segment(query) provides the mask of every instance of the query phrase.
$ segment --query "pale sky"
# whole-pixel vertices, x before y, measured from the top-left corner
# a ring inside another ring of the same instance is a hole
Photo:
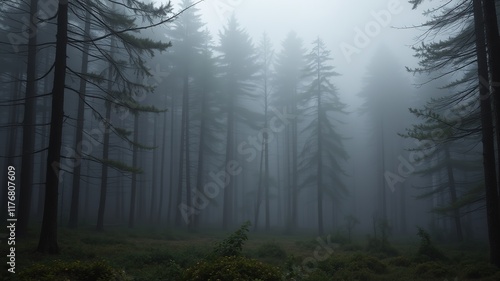
[[[381,43],[392,51],[404,66],[416,67],[416,63],[409,45],[416,44],[415,37],[422,32],[416,29],[397,29],[404,27],[417,25],[423,23],[425,19],[421,14],[425,7],[413,11],[407,0],[310,0],[306,1],[292,0],[206,0],[197,6],[214,38],[214,42],[218,42],[218,32],[226,23],[229,16],[234,12],[242,27],[246,29],[257,44],[263,32],[267,32],[274,41],[275,49],[279,50],[281,42],[289,31],[294,30],[304,41],[306,48],[319,35],[330,48],[333,59],[333,64],[341,75],[335,83],[345,98],[355,100],[345,101],[356,104],[355,95],[360,91],[362,78],[365,74],[364,68],[370,61],[374,52]],[[179,1],[172,1],[177,10]],[[405,72],[403,67],[401,71]]]

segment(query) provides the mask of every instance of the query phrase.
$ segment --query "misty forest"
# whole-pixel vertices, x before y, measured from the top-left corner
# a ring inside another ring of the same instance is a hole
[[[402,0],[348,1],[179,0],[175,1],[119,0],[13,0],[0,2],[0,144],[2,280],[173,280],[200,281],[269,280],[500,280],[500,11],[500,0],[448,0],[444,1]]]

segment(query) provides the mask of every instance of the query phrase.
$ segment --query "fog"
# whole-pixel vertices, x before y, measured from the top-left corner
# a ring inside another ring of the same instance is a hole
[[[367,251],[382,260],[393,255],[410,255],[417,241],[435,241],[436,245],[466,251],[475,247],[482,259],[498,265],[496,234],[500,234],[498,173],[499,152],[497,84],[495,28],[487,5],[468,1],[410,1],[388,0],[360,1],[321,0],[301,1],[286,0],[127,1],[47,1],[14,1],[0,5],[1,118],[0,135],[3,190],[1,195],[5,221],[16,217],[16,234],[24,241],[38,237],[38,252],[54,254],[61,252],[59,240],[67,241],[71,235],[104,235],[113,229],[127,233],[143,229],[187,235],[195,242],[212,236],[248,233],[278,241],[327,237],[347,251]],[[481,37],[476,32],[482,29],[488,31]],[[484,24],[473,20],[485,16]]]

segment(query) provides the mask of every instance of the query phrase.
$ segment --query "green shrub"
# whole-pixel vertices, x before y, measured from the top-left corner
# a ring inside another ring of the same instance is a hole
[[[330,275],[320,270],[314,270],[306,277],[302,279],[298,279],[300,280],[309,281],[328,281],[332,280]],[[287,280],[289,280],[288,278]]]
[[[477,263],[473,264],[470,264],[466,265],[463,269],[464,275],[467,279],[479,279],[491,276],[495,274],[495,273],[500,270],[496,267],[490,264],[486,263]]]
[[[430,279],[435,278],[445,278],[449,273],[448,269],[441,264],[433,261],[429,262],[417,265],[416,269],[415,270],[415,276],[419,277],[420,278]]]
[[[152,280],[173,281],[178,281],[182,276],[182,268],[178,264],[173,261],[168,261],[163,264],[159,264],[142,268],[139,273],[134,276],[133,281],[148,281]]]
[[[401,256],[397,257],[396,257],[388,259],[387,262],[389,265],[401,267],[409,267],[411,264],[411,260],[405,257]]]
[[[281,280],[282,273],[280,269],[261,262],[260,261],[239,256],[225,256],[212,261],[202,261],[185,270],[182,280],[189,281],[214,281],[218,280],[223,281],[246,281],[251,280],[274,281]]]
[[[351,271],[356,271],[364,269],[374,273],[381,274],[386,273],[387,271],[387,266],[381,262],[377,259],[371,256],[360,254],[355,254],[351,259],[348,265],[348,269]]]
[[[267,257],[272,258],[285,259],[287,255],[285,251],[281,246],[274,242],[269,242],[262,244],[257,250],[257,255],[262,258]]]
[[[323,271],[327,273],[332,275],[336,273],[338,271],[346,267],[349,263],[349,261],[346,256],[344,256],[332,255],[332,256],[325,260],[318,263],[318,268]]]
[[[26,280],[51,281],[64,281],[68,280],[77,281],[101,281],[124,280],[125,274],[113,268],[104,261],[83,262],[77,261],[72,262],[55,261],[45,264],[36,264],[29,267],[19,273],[19,280]]]
[[[248,240],[247,234],[251,225],[249,221],[247,221],[237,230],[228,237],[223,240],[216,245],[210,257],[240,256],[241,254],[243,245],[246,240]]]
[[[445,260],[447,259],[444,254],[433,245],[431,241],[430,236],[426,231],[419,227],[418,229],[418,233],[417,234],[420,238],[421,239],[419,248],[417,252],[417,260],[429,260],[434,261],[441,260]]]
[[[347,271],[352,273],[360,271],[370,272],[371,273],[382,274],[387,272],[387,266],[374,257],[362,254],[357,254],[352,256],[340,256],[334,255],[322,262],[318,262],[318,269],[319,269],[331,275],[335,275],[343,271],[345,276]]]

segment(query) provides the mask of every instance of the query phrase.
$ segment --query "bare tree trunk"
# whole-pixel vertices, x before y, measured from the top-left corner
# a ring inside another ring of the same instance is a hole
[[[187,101],[188,101],[185,88],[183,88],[182,108],[181,127],[180,153],[179,164],[179,168],[180,168],[177,188],[176,203],[176,207],[175,226],[181,226],[182,216],[182,211],[180,207],[182,206],[183,192],[183,185],[185,162],[186,139],[186,131],[189,129],[186,127],[187,115],[187,111],[186,107],[188,106]]]
[[[19,207],[17,231],[17,235],[21,236],[25,236],[30,218],[33,178],[33,168],[35,137],[35,133],[36,95],[37,38],[37,23],[36,15],[38,8],[38,0],[30,0],[29,24],[28,54],[27,63],[27,74],[23,128],[22,160],[20,172]]]
[[[69,219],[69,228],[77,228],[78,224],[78,218],[80,194],[80,185],[82,153],[83,128],[84,124],[84,113],[86,89],[86,78],[80,79],[79,92],[79,97],[77,115],[77,119],[75,143],[75,147],[76,151],[75,156],[75,162],[76,164],[73,171],[71,205]],[[82,76],[86,74],[88,70],[88,62],[90,43],[84,43],[82,52],[81,69]],[[85,16],[84,39],[89,41],[90,37],[90,13],[88,10]],[[86,4],[88,5],[90,1],[86,0]]]
[[[174,140],[175,140],[174,136],[175,118],[174,119],[175,113],[174,115],[175,101],[172,95],[172,106],[171,121],[170,128],[171,126],[170,148],[170,158],[169,177],[170,175],[169,182],[169,190],[167,212],[167,220],[169,224],[171,221],[172,202],[173,198],[174,181],[173,173],[174,175]]]
[[[318,145],[317,176],[317,200],[318,222],[318,229],[319,235],[323,235],[324,231],[323,220],[323,188],[322,183],[323,185],[322,178],[323,173],[322,154],[322,150],[323,144],[321,135],[322,131],[321,112],[321,93],[320,66],[318,59],[317,68],[317,79],[318,83],[317,94],[317,109],[318,113],[317,115],[318,121],[318,125],[317,123],[318,129],[317,136],[318,140],[317,145]],[[318,58],[319,56],[319,47],[318,49]]]
[[[164,180],[164,176],[166,172],[165,169],[165,157],[166,143],[167,121],[167,112],[164,112],[163,127],[163,132],[161,140],[162,145],[161,152],[160,177],[160,181],[159,200],[158,205],[157,222],[159,223],[161,222],[161,218],[163,201],[165,184]],[[167,96],[165,96],[165,107],[167,107]],[[173,118],[173,108],[171,108],[172,116]],[[172,133],[173,128],[170,128],[173,136],[173,131]],[[171,179],[172,175],[170,172],[170,177]]]
[[[133,172],[132,175],[131,189],[130,204],[129,214],[128,227],[133,229],[134,225],[136,200],[137,173]],[[134,111],[134,141],[132,161],[132,165],[134,168],[137,167],[138,157],[138,146],[136,145],[139,141],[139,113]]]
[[[152,183],[150,205],[150,217],[149,219],[151,223],[153,222],[153,218],[155,209],[156,207],[155,203],[157,195],[156,194],[156,190],[158,185],[157,178],[157,165],[156,167],[157,159],[157,152],[153,150],[152,169],[153,169],[152,174]],[[154,118],[153,129],[153,145],[154,146],[156,151],[157,144],[157,116],[156,114],[152,117]]]
[[[492,264],[500,267],[500,231],[499,206],[495,160],[494,134],[493,127],[493,116],[491,110],[491,98],[489,94],[489,89],[481,83],[479,84],[480,96],[481,119],[483,152],[483,160],[486,194],[486,205],[490,251],[490,260]],[[488,72],[488,66],[486,50],[485,30],[481,0],[473,0],[476,41],[476,48],[478,68],[478,77],[481,81],[489,77]]]
[[[234,97],[232,96],[229,98],[231,99],[228,105],[229,106],[227,116],[227,133],[226,138],[227,140],[226,147],[225,168],[233,159],[234,133],[235,120],[234,119]],[[227,230],[233,221],[233,186],[232,182],[230,178],[224,178],[225,183],[229,183],[225,187],[221,187],[224,189],[223,210],[223,229]],[[231,177],[226,172],[225,177]]]
[[[101,176],[101,180],[100,199],[99,203],[98,212],[97,224],[96,228],[99,232],[103,230],[104,221],[104,217],[107,197],[108,175],[108,166],[106,163],[102,163]],[[106,100],[105,103],[105,120],[101,121],[105,123],[104,129],[103,146],[103,160],[108,160],[109,156],[109,152],[110,132],[109,126],[111,121],[111,103]],[[111,92],[113,87],[113,78],[112,65],[110,62],[108,72],[108,77],[107,92]],[[115,47],[114,46],[114,42],[115,40],[113,36],[111,39],[111,48],[110,55],[113,56]]]
[[[457,197],[455,179],[451,162],[451,158],[449,149],[450,148],[446,147],[444,153],[445,151],[445,157],[449,189],[450,193],[451,203],[454,204],[457,202]],[[453,218],[455,223],[457,238],[459,242],[463,242],[463,236],[461,223],[460,210],[458,207],[453,207]]]
[[[209,107],[208,99],[209,99],[207,91],[203,90],[202,95],[201,112],[200,133],[198,153],[197,174],[196,185],[197,183],[196,190],[201,193],[204,192],[203,185],[204,179],[204,175],[205,153],[205,146],[207,130],[208,130],[206,116],[208,115]],[[197,214],[194,219],[194,226],[198,228],[200,218]]]
[[[57,21],[56,51],[54,77],[54,81],[52,93],[52,101],[51,124],[48,153],[47,161],[47,165],[44,212],[39,242],[37,252],[47,252],[51,254],[57,254],[59,250],[57,239],[57,231],[58,193],[60,164],[59,166],[64,113],[64,95],[66,71],[67,42],[68,10],[68,2],[65,0],[59,0],[58,6]]]
[[[264,153],[264,149],[261,149],[260,159],[259,170],[259,177],[257,190],[256,194],[256,198],[254,214],[254,230],[258,230],[259,216],[260,208],[262,199],[261,198],[263,182],[263,171]],[[261,143],[262,147],[264,146],[264,143]]]

